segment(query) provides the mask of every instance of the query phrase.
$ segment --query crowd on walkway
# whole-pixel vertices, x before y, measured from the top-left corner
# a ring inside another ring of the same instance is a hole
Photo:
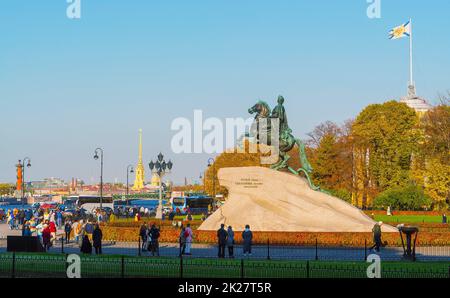
[[[74,221],[68,220],[64,227],[65,238],[66,243],[70,243],[71,235],[73,234],[74,241],[80,246],[80,251],[85,254],[91,254],[94,247],[94,249],[96,254],[102,254],[102,247],[103,233],[98,222],[94,222],[81,220],[76,220]]]
[[[41,208],[33,209],[22,209],[14,208],[7,211],[5,215],[6,221],[11,230],[21,230],[21,236],[37,236],[37,237],[44,249],[44,251],[48,251],[53,246],[54,246],[58,236],[57,233],[59,229],[65,232],[59,235],[61,239],[68,244],[72,235],[74,240],[80,247],[81,253],[92,253],[92,247],[97,255],[102,253],[102,239],[103,237],[100,225],[93,220],[89,219],[72,220],[72,218],[64,215],[63,211],[59,209],[45,209]],[[102,215],[99,212],[100,220]]]
[[[99,224],[96,220],[88,219],[72,220],[71,217],[64,216],[62,210],[56,209],[28,209],[20,210],[16,208],[8,210],[5,214],[6,220],[11,230],[18,229],[22,229],[22,236],[37,236],[46,252],[55,244],[58,229],[63,231],[59,238],[67,244],[73,239],[80,248],[80,252],[87,254],[92,254],[93,250],[98,254],[102,254],[102,244],[103,234]],[[154,256],[160,256],[159,239],[161,234],[160,229],[155,223],[149,224],[144,221],[140,228],[139,233],[141,241],[141,250],[150,252]],[[229,258],[234,258],[235,233],[230,225],[226,229],[224,224],[221,225],[217,232],[218,258],[225,258],[227,251]],[[185,225],[181,225],[179,236],[179,243],[180,255],[192,255],[191,249],[194,238],[194,233],[189,222]],[[252,256],[252,245],[253,235],[249,225],[246,225],[242,235],[243,256]],[[382,222],[377,222],[373,228],[373,245],[369,249],[375,252],[379,252],[381,247],[385,246],[381,239],[381,230]],[[134,210],[129,213],[134,215],[140,221],[140,210]]]

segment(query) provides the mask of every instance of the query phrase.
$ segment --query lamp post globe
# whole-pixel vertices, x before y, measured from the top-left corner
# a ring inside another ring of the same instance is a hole
[[[208,167],[211,167],[212,165],[212,175],[213,191],[213,199],[215,202],[216,197],[216,193],[215,180],[215,159],[213,158],[209,158],[208,161]]]
[[[129,193],[129,173],[134,173],[134,169],[132,165],[128,165],[127,168],[127,175],[126,190],[126,194],[128,197]]]
[[[99,152],[100,154],[100,161],[101,165],[100,166],[101,170],[100,177],[100,209],[102,212],[103,208],[103,149],[99,147],[100,148],[96,148],[94,154],[94,159],[97,160],[99,159]]]
[[[24,157],[26,158],[22,159],[21,169],[22,171],[22,196],[21,201],[23,206],[24,205],[25,195],[25,164],[26,162],[26,167],[29,168],[31,167],[31,161],[29,157]]]

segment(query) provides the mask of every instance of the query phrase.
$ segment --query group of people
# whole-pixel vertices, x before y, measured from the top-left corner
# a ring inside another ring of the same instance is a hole
[[[80,246],[80,252],[87,254],[92,254],[92,248],[94,248],[96,254],[102,254],[102,244],[103,234],[99,224],[81,220],[80,221],[76,220],[73,222],[69,220],[64,224],[64,230],[66,243],[70,243],[71,234],[73,234],[75,242]],[[81,238],[81,244],[79,243]]]
[[[142,251],[147,251],[151,252],[153,256],[159,256],[159,244],[160,230],[154,223],[149,226],[147,226],[146,222],[145,222],[141,225],[139,234],[142,241],[141,247]]]
[[[225,225],[221,223],[221,226],[217,232],[218,244],[218,258],[225,258],[225,248],[228,247],[228,254],[230,258],[234,258],[234,253],[235,237],[234,232],[231,226],[228,226],[227,230],[225,230]],[[250,256],[251,254],[253,235],[249,225],[245,225],[245,229],[242,233],[243,247],[243,252],[244,256]]]
[[[65,242],[69,244],[72,235],[83,253],[92,253],[92,248],[95,248],[95,254],[102,254],[102,239],[103,235],[99,225],[87,220],[73,220],[64,216],[62,210],[58,209],[44,209],[40,208],[34,209],[21,209],[15,208],[7,211],[5,215],[8,224],[11,230],[16,229],[22,229],[22,236],[37,236],[45,251],[47,251],[54,245],[57,238],[57,233],[58,229],[63,229],[65,237]]]
[[[22,236],[37,236],[46,251],[53,245],[56,238],[57,229],[62,227],[63,217],[61,210],[51,210],[39,208],[37,209],[22,209],[14,208],[7,211],[5,216],[8,225],[11,230],[17,229],[17,230],[21,229]]]
[[[19,229],[21,225],[23,230],[25,226],[29,226],[33,223],[37,225],[40,222],[46,221],[53,222],[60,228],[63,223],[63,215],[61,210],[51,210],[39,208],[35,209],[22,209],[14,208],[7,211],[5,215],[8,226],[9,225],[10,230]],[[30,228],[34,231],[33,227]]]
[[[194,236],[193,231],[191,227],[189,222],[186,226],[182,225],[181,228],[179,236],[180,252],[180,256],[183,255],[191,255],[191,249]]]

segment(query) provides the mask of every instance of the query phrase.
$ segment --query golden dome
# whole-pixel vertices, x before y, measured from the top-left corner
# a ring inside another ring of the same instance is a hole
[[[154,186],[159,186],[159,180],[160,182],[159,176],[155,173],[153,173],[152,176],[151,181],[151,185]]]

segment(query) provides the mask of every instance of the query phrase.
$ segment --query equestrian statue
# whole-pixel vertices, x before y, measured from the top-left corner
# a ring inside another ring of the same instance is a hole
[[[285,109],[283,105],[284,101],[283,97],[279,96],[277,101],[278,103],[276,107],[271,111],[269,105],[263,101],[259,101],[247,111],[251,114],[255,114],[254,122],[250,130],[249,136],[254,138],[258,144],[262,141],[268,145],[272,145],[272,136],[271,136],[273,120],[277,119],[279,131],[278,132],[279,140],[278,144],[279,148],[279,158],[277,162],[270,167],[275,170],[287,169],[295,175],[299,175],[302,171],[307,179],[312,189],[316,190],[320,190],[320,187],[314,185],[310,177],[313,170],[307,158],[304,143],[299,139],[294,137],[288,123]],[[287,164],[290,157],[287,153],[297,144],[299,151],[299,158],[301,163],[301,167],[297,169],[294,169]]]

